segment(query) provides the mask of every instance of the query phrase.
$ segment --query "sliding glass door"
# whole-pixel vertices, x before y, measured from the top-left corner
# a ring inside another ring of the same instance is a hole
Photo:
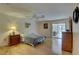
[[[65,28],[65,23],[60,23],[56,24],[52,24],[52,37],[61,38],[62,38],[62,31],[63,33],[66,29]]]

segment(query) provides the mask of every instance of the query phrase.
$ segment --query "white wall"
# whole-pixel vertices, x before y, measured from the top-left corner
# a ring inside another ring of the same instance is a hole
[[[28,34],[28,32],[32,33],[36,33],[36,22],[33,20],[32,19],[30,20],[27,18],[15,18],[17,17],[3,15],[1,13],[0,18],[0,46],[3,46],[8,45],[8,40],[7,36],[11,33],[10,28],[12,26],[16,26],[16,29],[18,33],[23,34]],[[25,23],[27,22],[31,23],[30,27],[29,28],[25,28]]]
[[[38,21],[37,27],[38,33],[42,34],[43,35],[51,37],[49,36],[51,36],[52,28],[52,24],[57,23],[66,23],[66,29],[70,29],[69,26],[69,19],[68,18],[66,19],[55,20],[49,21]],[[43,27],[44,23],[48,23],[48,29],[44,29]]]
[[[50,36],[51,32],[50,34],[51,30],[51,28],[50,30],[51,26],[50,22],[46,21],[42,21],[37,23],[37,27],[38,33],[48,37],[49,36]],[[44,23],[48,23],[48,29],[44,29]]]
[[[26,28],[26,33],[30,34],[31,33],[37,33],[37,21],[34,20],[36,19],[30,19],[25,22],[32,24],[28,27],[30,28]]]
[[[76,55],[74,54],[79,55],[79,21],[78,24],[75,24],[73,21],[73,54]]]

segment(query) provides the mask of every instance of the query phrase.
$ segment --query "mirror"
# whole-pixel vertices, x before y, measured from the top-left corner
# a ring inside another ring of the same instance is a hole
[[[79,15],[79,8],[77,6],[73,12],[73,21],[76,23],[78,23]]]

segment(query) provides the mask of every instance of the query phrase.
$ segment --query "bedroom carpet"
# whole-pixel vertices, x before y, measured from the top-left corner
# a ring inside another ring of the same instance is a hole
[[[51,44],[50,43],[50,39],[47,39],[44,43],[37,45],[39,46],[33,47],[23,43],[21,43],[17,45],[4,47],[0,47],[0,55],[52,55]]]

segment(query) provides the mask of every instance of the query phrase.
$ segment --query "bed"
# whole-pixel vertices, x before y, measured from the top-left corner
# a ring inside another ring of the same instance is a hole
[[[33,34],[33,33],[29,35],[25,35],[24,38],[23,43],[28,44],[34,47],[39,44],[43,42],[45,42],[43,41],[47,38],[45,36],[41,35]]]

